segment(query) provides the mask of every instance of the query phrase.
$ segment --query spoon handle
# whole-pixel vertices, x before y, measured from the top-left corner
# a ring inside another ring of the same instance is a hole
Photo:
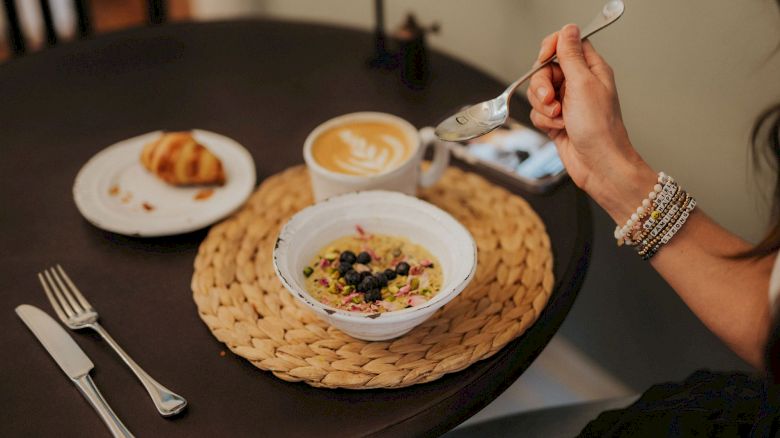
[[[602,10],[581,32],[581,40],[584,40],[616,21],[622,16],[624,9],[623,1],[618,0],[614,0],[607,3]],[[540,63],[535,63],[529,71],[509,86],[503,93],[507,98],[511,96],[518,87],[526,81],[538,71],[557,59],[557,55],[553,54],[550,58]]]
[[[508,99],[520,85],[527,81],[531,77],[540,70],[549,64],[557,59],[557,55],[553,55],[553,56],[544,61],[540,63],[535,63],[533,67],[525,74],[517,80],[510,85],[502,94],[502,95]]]

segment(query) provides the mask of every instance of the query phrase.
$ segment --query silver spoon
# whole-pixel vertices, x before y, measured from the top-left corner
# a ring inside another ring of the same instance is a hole
[[[469,107],[441,122],[435,129],[435,134],[444,141],[465,141],[485,134],[504,124],[509,114],[509,101],[517,87],[529,79],[532,75],[551,62],[558,58],[554,55],[542,63],[533,65],[530,71],[513,83],[498,97]],[[614,22],[622,15],[625,9],[623,1],[619,0],[613,0],[606,3],[600,12],[581,33],[581,40],[585,39]]]

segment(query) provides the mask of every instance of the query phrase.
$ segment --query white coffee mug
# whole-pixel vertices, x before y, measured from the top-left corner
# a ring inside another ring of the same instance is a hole
[[[336,195],[351,192],[378,189],[402,192],[414,196],[418,186],[425,187],[431,186],[439,180],[449,163],[449,151],[447,145],[436,137],[433,128],[428,127],[418,130],[406,120],[390,114],[375,112],[358,112],[344,115],[328,120],[314,129],[305,140],[303,151],[305,161],[309,172],[315,200],[320,201]],[[314,141],[328,129],[355,122],[380,122],[390,124],[400,128],[412,149],[406,161],[397,166],[376,174],[366,175],[354,175],[336,172],[323,167],[314,158],[311,151]],[[432,146],[434,150],[432,162],[427,171],[422,171],[420,165],[426,150]]]

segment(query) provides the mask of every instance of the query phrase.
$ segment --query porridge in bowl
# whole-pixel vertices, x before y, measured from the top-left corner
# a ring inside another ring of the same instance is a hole
[[[311,262],[303,268],[307,292],[324,305],[353,312],[380,313],[413,307],[427,302],[439,292],[442,286],[442,269],[437,260],[427,249],[402,237],[379,234],[367,233],[360,226],[356,226],[356,233],[333,241],[320,250]]]

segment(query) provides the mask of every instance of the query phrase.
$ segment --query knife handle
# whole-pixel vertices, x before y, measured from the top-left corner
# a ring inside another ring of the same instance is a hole
[[[84,396],[90,403],[100,416],[115,438],[134,438],[133,434],[127,429],[110,407],[94,383],[89,374],[86,374],[78,378],[72,379]]]

